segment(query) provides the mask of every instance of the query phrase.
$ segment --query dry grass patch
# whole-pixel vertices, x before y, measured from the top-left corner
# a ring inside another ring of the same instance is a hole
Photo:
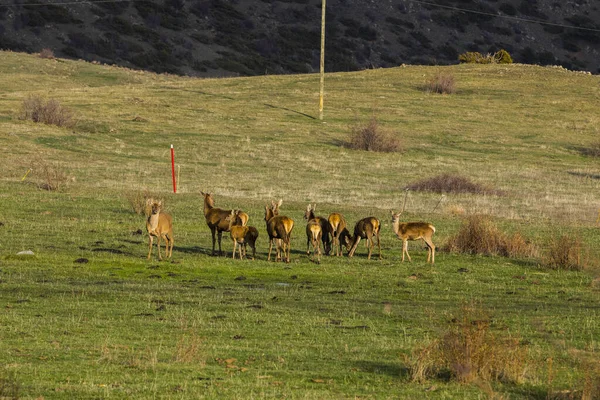
[[[429,344],[414,350],[408,362],[413,382],[424,382],[431,378],[448,375],[453,379],[462,383],[489,382],[498,381],[520,383],[524,380],[525,372],[528,366],[529,360],[528,348],[522,344],[521,338],[492,331],[490,318],[486,311],[472,304],[462,306],[459,316],[452,319],[450,325],[440,338],[435,339]]]
[[[597,142],[592,143],[587,147],[581,148],[580,150],[581,154],[588,156],[595,157],[600,157],[600,141],[595,141]]]
[[[349,144],[350,149],[379,152],[401,152],[403,148],[400,141],[393,132],[382,129],[379,125],[377,119],[373,117],[368,123],[355,125],[352,129]]]
[[[503,192],[494,189],[487,186],[472,182],[468,178],[458,175],[446,173],[416,182],[407,186],[406,188],[411,190],[433,192],[442,194],[445,193],[451,193],[456,194],[463,193],[480,194],[503,195]]]
[[[425,86],[425,91],[432,93],[447,94],[451,94],[456,91],[455,86],[455,79],[453,75],[448,73],[442,73],[440,72],[430,79]]]
[[[71,127],[75,124],[72,112],[68,109],[62,106],[59,101],[52,99],[47,101],[37,96],[30,95],[22,102],[22,114],[21,119],[28,120],[38,123],[43,123],[49,125],[55,125],[61,127]]]
[[[54,162],[48,161],[42,158],[40,158],[32,163],[32,167],[33,175],[39,178],[41,182],[37,184],[39,188],[50,191],[58,191],[66,187],[69,181],[73,180],[58,162]]]
[[[589,252],[585,249],[581,240],[579,237],[572,237],[568,235],[563,235],[560,237],[553,239],[548,250],[548,254],[544,259],[544,265],[550,269],[561,270],[581,271],[585,269],[589,266]]]
[[[472,215],[467,218],[456,235],[450,238],[443,250],[474,255],[478,254],[485,255],[493,255],[509,257],[534,257],[537,253],[537,249],[518,232],[511,236],[507,235],[499,230],[490,217],[482,215]]]
[[[54,59],[55,57],[55,56],[52,50],[48,48],[45,48],[41,50],[39,54],[39,57],[45,59]]]

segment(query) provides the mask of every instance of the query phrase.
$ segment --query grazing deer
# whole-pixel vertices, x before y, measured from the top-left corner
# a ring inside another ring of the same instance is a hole
[[[395,213],[392,210],[392,225],[394,233],[403,241],[403,246],[402,261],[404,261],[404,256],[407,255],[410,262],[411,258],[408,252],[408,241],[421,239],[426,243],[428,250],[427,263],[431,260],[431,264],[434,264],[435,252],[435,246],[432,241],[432,237],[435,232],[435,228],[432,224],[424,222],[414,222],[400,223],[400,216],[403,212]]]
[[[313,220],[319,225],[321,229],[320,240],[323,244],[323,248],[326,255],[329,255],[331,248],[331,243],[330,239],[331,227],[327,219],[323,218],[324,217],[315,216],[314,212],[316,209],[316,204],[311,206],[309,203],[305,212],[304,217],[308,222],[310,224]],[[307,255],[310,254],[309,246],[312,240],[312,236],[309,232],[309,225],[307,225]],[[313,250],[315,249],[313,243]],[[314,226],[312,229],[314,232]],[[320,250],[320,243],[319,248]]]
[[[306,233],[308,238],[308,242],[312,243],[313,249],[313,261],[316,256],[317,260],[317,263],[320,263],[321,249],[321,243],[323,231],[319,222],[315,219],[310,219],[307,224],[306,229]],[[307,256],[310,252],[307,242]]]
[[[256,246],[255,244],[258,237],[258,232],[255,227],[249,226],[236,225],[240,217],[241,210],[232,210],[230,216],[226,218],[229,222],[229,226],[230,236],[233,242],[233,249],[232,258],[235,259],[236,249],[239,243],[239,253],[240,259],[246,256],[246,245],[250,245],[253,251],[252,259],[256,258],[255,257]]]
[[[162,201],[155,201],[152,199],[147,199],[147,207],[151,210],[146,222],[146,226],[149,236],[149,250],[147,258],[151,259],[152,248],[153,244],[153,237],[157,236],[158,259],[162,260],[160,249],[161,238],[164,238],[165,242],[165,251],[168,258],[172,257],[172,253],[174,242],[172,222],[172,218],[169,214],[162,212]]]
[[[294,226],[294,221],[288,217],[279,215],[279,206],[283,203],[280,199],[278,203],[272,202],[272,206],[266,205],[265,208],[265,217],[267,234],[269,235],[269,245],[268,262],[270,259],[274,241],[276,245],[276,261],[282,260],[281,249],[286,257],[286,262],[290,263],[290,244],[291,232]]]
[[[348,250],[348,257],[352,257],[362,237],[367,239],[368,259],[370,259],[374,245],[373,236],[377,237],[379,252],[379,259],[382,258],[381,254],[380,235],[379,237],[380,229],[380,221],[374,217],[367,217],[357,222],[354,228],[354,236],[349,235],[344,237],[345,243]]]
[[[336,256],[342,255],[342,244],[345,236],[350,235],[346,227],[346,221],[343,215],[339,213],[331,213],[328,218],[328,222],[332,233],[332,246],[334,249]]]
[[[223,210],[214,206],[214,200],[211,193],[200,192],[204,198],[204,213],[206,222],[211,231],[212,239],[212,255],[215,255],[215,234],[218,236],[219,255],[223,254],[221,245],[222,237],[222,232],[229,232],[229,222],[227,219],[230,215],[232,210]],[[235,225],[239,225],[241,222],[236,221]]]

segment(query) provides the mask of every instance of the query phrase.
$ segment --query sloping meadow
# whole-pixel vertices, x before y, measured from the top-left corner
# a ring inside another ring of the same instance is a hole
[[[196,79],[148,73],[107,66],[7,52],[0,59],[0,144],[4,159],[0,196],[0,319],[0,397],[89,398],[265,398],[276,397],[305,398],[478,398],[482,397],[591,398],[600,394],[598,356],[600,286],[598,269],[600,169],[597,156],[600,98],[598,77],[549,68],[519,65],[460,65],[448,67],[406,67],[326,75],[324,120],[318,118],[318,75],[303,75],[221,79]],[[368,260],[362,243],[353,258],[324,256],[317,266],[308,255],[303,213],[308,203],[317,205],[316,214],[344,213],[351,231],[357,220],[371,215],[380,219],[383,260]],[[243,209],[259,232],[256,260],[231,260],[232,241],[224,232],[222,247],[228,257],[211,256],[213,242],[203,217],[201,190],[213,193],[217,207]],[[172,260],[147,260],[148,243],[143,206],[146,197],[160,198],[173,219],[175,242]],[[281,212],[294,219],[291,264],[266,262],[268,246],[263,218],[265,205],[282,198]],[[436,263],[429,266],[422,242],[409,242],[413,263],[401,263],[401,242],[392,234],[390,211],[402,211],[406,221],[426,221],[435,225]],[[346,146],[356,125],[374,122],[403,145],[399,152],[359,151]],[[23,105],[32,98],[56,102],[70,113],[72,125],[63,127],[26,120]],[[492,233],[518,244],[523,251],[460,252],[457,237],[481,238]],[[441,71],[454,77],[455,92],[447,96],[426,92],[422,86]],[[580,262],[577,268],[559,268],[546,260],[555,256],[557,242],[577,245],[562,251]],[[178,194],[172,194],[170,144],[174,145]],[[457,191],[438,182],[459,182],[483,190]],[[464,230],[474,218],[493,224],[492,228]]]

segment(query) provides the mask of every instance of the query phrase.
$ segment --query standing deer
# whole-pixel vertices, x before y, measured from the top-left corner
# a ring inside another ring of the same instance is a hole
[[[219,255],[223,254],[221,245],[222,237],[222,232],[229,232],[229,222],[227,219],[230,215],[232,210],[223,210],[214,206],[214,200],[211,193],[200,192],[204,198],[204,213],[206,222],[211,231],[212,239],[212,255],[215,255],[215,234],[218,236]],[[236,221],[235,225],[238,225],[242,223]]]
[[[339,213],[331,213],[328,218],[328,220],[332,234],[332,246],[335,252],[336,256],[342,255],[342,244],[344,240],[345,236],[350,235],[346,227],[346,221],[343,215]]]
[[[164,238],[165,242],[165,251],[168,258],[172,257],[172,253],[174,242],[172,222],[172,218],[169,214],[162,212],[162,201],[155,201],[152,199],[147,199],[147,206],[151,211],[146,223],[146,227],[149,235],[149,251],[146,259],[151,259],[152,248],[153,244],[153,237],[157,236],[158,259],[162,260],[160,249],[161,238]]]
[[[403,247],[402,260],[403,262],[406,255],[411,262],[411,258],[408,252],[408,241],[421,239],[426,243],[428,250],[427,263],[431,260],[431,264],[434,264],[435,252],[435,246],[432,241],[432,237],[435,232],[435,228],[432,224],[424,222],[414,222],[400,223],[400,216],[403,212],[395,213],[392,210],[392,224],[393,230],[397,237],[403,241]]]
[[[270,261],[273,243],[276,242],[276,261],[282,260],[281,249],[286,257],[286,262],[290,263],[290,246],[291,232],[294,226],[294,221],[288,217],[279,215],[279,206],[283,203],[280,199],[278,203],[272,202],[272,206],[266,205],[265,208],[265,217],[267,234],[269,235],[269,246],[268,261]]]
[[[230,215],[227,219],[229,222],[229,226],[230,236],[233,242],[233,249],[232,258],[235,259],[236,248],[239,243],[239,253],[240,259],[246,256],[246,245],[250,245],[253,251],[252,259],[254,259],[256,248],[255,243],[258,237],[258,232],[256,228],[251,226],[235,225],[239,220],[241,210],[232,210]]]
[[[319,236],[319,241],[322,241],[325,254],[329,255],[331,248],[331,243],[330,239],[331,227],[327,219],[323,218],[324,217],[315,216],[314,212],[316,209],[316,204],[311,206],[309,203],[305,212],[304,217],[312,226],[311,221],[315,221],[320,227],[321,233]],[[309,247],[313,237],[309,233],[309,225],[307,225],[307,255],[310,254]],[[311,232],[316,232],[315,227],[311,227]],[[315,248],[313,242],[313,251]],[[319,254],[320,252],[320,243],[319,245]]]
[[[374,217],[367,217],[357,222],[354,228],[354,236],[345,236],[344,241],[345,239],[347,250],[349,248],[348,257],[352,257],[362,237],[367,239],[368,259],[370,259],[374,245],[373,236],[377,237],[379,252],[379,259],[382,258],[381,254],[380,235],[379,237],[380,229],[380,221]]]

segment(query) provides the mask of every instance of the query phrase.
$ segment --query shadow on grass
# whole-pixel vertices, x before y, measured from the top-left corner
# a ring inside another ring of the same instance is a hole
[[[305,117],[309,118],[313,120],[317,120],[316,119],[314,116],[290,109],[289,108],[272,105],[273,104],[264,103],[265,106],[275,109],[278,109],[288,111]]]
[[[369,373],[392,376],[393,377],[397,377],[401,379],[409,379],[410,375],[409,369],[396,363],[375,362],[371,361],[358,361],[355,366],[362,371]]]

